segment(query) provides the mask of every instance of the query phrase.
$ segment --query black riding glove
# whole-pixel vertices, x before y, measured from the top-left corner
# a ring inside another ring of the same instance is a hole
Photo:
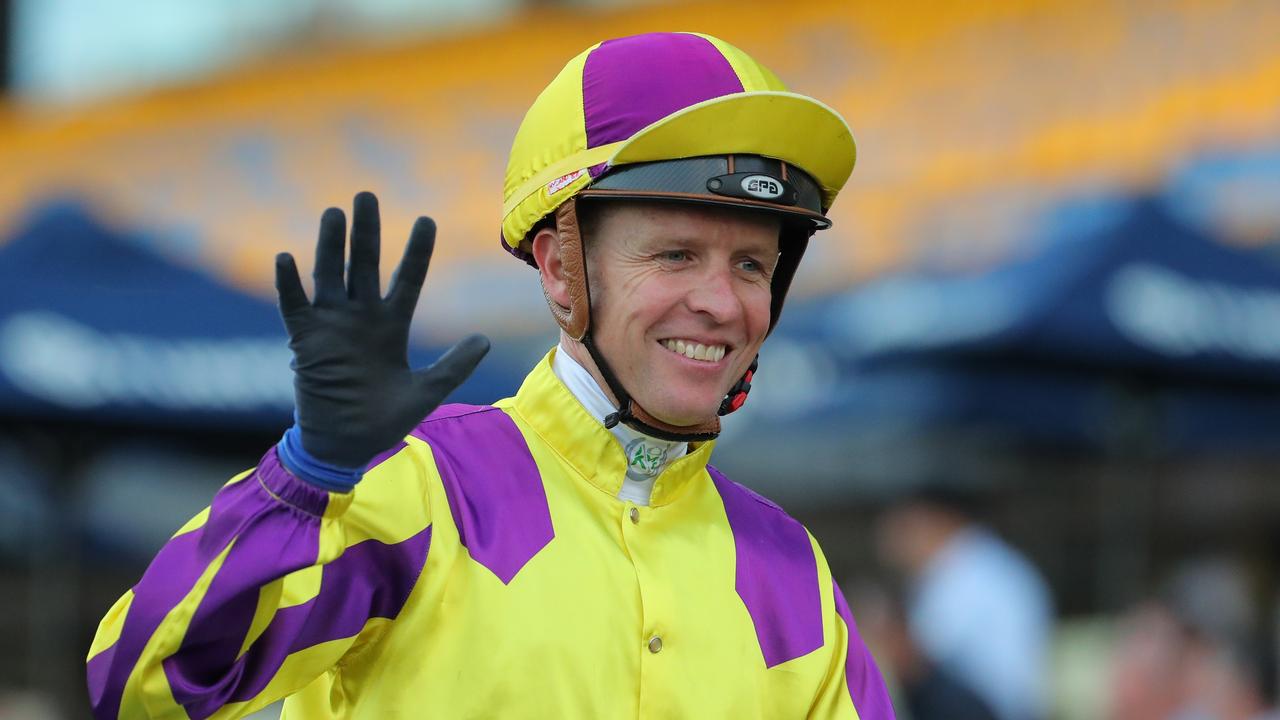
[[[490,347],[487,339],[477,334],[464,339],[427,369],[410,370],[407,354],[410,323],[428,267],[435,240],[435,223],[428,217],[417,219],[386,299],[381,296],[379,276],[380,223],[377,198],[364,191],[354,198],[350,259],[344,283],[345,216],[340,209],[330,208],[322,214],[314,271],[314,302],[308,301],[291,254],[282,253],[276,257],[276,282],[280,309],[294,355],[296,418],[303,449],[317,461],[339,467],[362,470],[376,455],[394,446],[469,376]]]

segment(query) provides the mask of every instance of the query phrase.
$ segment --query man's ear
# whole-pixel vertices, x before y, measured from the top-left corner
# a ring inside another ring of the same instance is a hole
[[[566,309],[572,306],[564,271],[559,234],[555,227],[544,227],[537,232],[532,240],[532,252],[541,276],[541,281],[547,299]]]

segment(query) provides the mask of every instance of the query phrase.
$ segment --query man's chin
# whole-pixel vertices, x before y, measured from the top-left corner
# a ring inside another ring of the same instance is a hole
[[[635,383],[639,392],[634,392],[633,399],[648,413],[665,424],[677,427],[693,427],[703,425],[716,419],[723,395],[713,395],[716,383],[702,381],[694,382],[677,374],[657,375]]]
[[[709,410],[700,408],[663,406],[653,407],[646,405],[641,401],[637,400],[640,405],[655,418],[669,425],[677,427],[693,427],[705,424],[717,418],[718,404]]]

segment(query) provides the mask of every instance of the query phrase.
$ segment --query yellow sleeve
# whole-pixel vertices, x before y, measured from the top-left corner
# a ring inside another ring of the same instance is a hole
[[[87,672],[92,709],[96,718],[235,718],[249,713],[301,688],[333,667],[345,654],[372,641],[397,617],[425,565],[432,532],[425,484],[434,467],[425,446],[411,438],[370,469],[352,493],[329,493],[296,478],[280,465],[273,447],[256,468],[235,478],[220,490],[209,507],[186,524],[160,551],[138,583],[121,597],[102,620],[89,653]]]

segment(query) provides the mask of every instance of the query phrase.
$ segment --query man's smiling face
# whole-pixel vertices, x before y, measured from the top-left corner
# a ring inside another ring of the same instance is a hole
[[[778,258],[780,222],[776,217],[744,211],[670,203],[636,202],[600,205],[586,235],[594,340],[623,386],[640,406],[666,423],[683,427],[713,420],[726,391],[746,372],[769,331],[772,275]]]

